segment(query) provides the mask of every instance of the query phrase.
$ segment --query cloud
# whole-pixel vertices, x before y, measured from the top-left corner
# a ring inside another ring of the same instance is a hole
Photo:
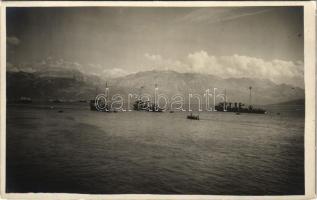
[[[16,49],[20,43],[20,41],[17,37],[13,36],[8,36],[6,39],[6,44],[7,50],[6,52],[7,56],[7,60],[12,62],[16,59],[15,52]]]
[[[145,58],[149,61],[153,63],[149,64],[151,65],[151,69],[171,70],[180,71],[178,70],[187,71],[188,65],[185,63],[178,60],[167,59],[162,57],[161,55],[150,54],[146,53],[145,55],[144,53]]]
[[[9,36],[8,38],[7,36],[7,44],[10,45],[16,46],[20,44],[20,41],[17,37],[13,36]]]
[[[293,85],[295,86],[304,87],[304,69],[303,62],[299,61],[296,62],[280,60],[276,59],[277,60],[268,61],[258,58],[240,55],[224,56],[216,56],[210,55],[205,51],[201,50],[190,54],[182,61],[164,59],[159,55],[147,57],[150,58],[161,58],[159,59],[152,59],[152,62],[156,62],[157,69],[167,69],[182,72],[186,72],[207,74],[211,74],[219,76],[223,78],[229,78],[233,77],[240,78],[244,77],[249,78],[263,78],[268,79],[278,84],[284,83]]]
[[[17,72],[20,70],[18,68],[11,63],[9,62],[7,62],[6,65],[6,70],[9,71],[13,72]]]
[[[24,63],[17,64],[15,65],[8,61],[7,64],[7,71],[20,71],[32,73],[37,72],[43,72],[47,71],[62,72],[66,70],[75,72],[78,71],[84,74],[97,75],[101,77],[106,79],[122,77],[127,75],[133,73],[128,71],[121,68],[105,68],[105,66],[98,64],[88,63],[90,64],[84,64],[76,62],[73,62],[62,59],[56,59],[50,56],[38,62]]]
[[[103,73],[102,73],[105,78],[116,78],[125,76],[131,73],[123,69],[119,68],[113,68],[111,69],[107,69],[103,70]]]
[[[163,58],[159,55],[152,54],[146,53],[143,55],[148,59],[154,61],[161,61],[162,59]]]
[[[201,23],[210,24],[217,23],[234,20],[237,19],[245,17],[250,16],[256,15],[272,11],[274,9],[272,8],[263,8],[259,7],[257,8],[255,7],[251,9],[249,8],[217,8],[217,10],[213,10],[213,12],[210,12],[210,8],[201,8],[193,11],[181,17],[174,20],[173,22],[176,23],[182,22]]]

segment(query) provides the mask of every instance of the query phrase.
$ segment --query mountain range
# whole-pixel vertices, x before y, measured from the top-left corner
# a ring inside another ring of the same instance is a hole
[[[93,99],[96,95],[105,91],[107,81],[109,89],[110,95],[121,94],[126,100],[129,94],[146,94],[154,96],[154,87],[158,87],[158,94],[163,94],[170,98],[174,95],[183,95],[187,101],[189,93],[201,95],[202,98],[208,88],[212,94],[215,87],[217,95],[226,92],[227,97],[227,101],[248,103],[250,93],[249,86],[252,86],[252,103],[260,105],[271,104],[300,99],[304,99],[304,89],[285,84],[276,84],[270,80],[258,78],[223,78],[212,75],[192,73],[181,73],[173,71],[145,71],[132,74],[122,77],[105,80],[97,75],[87,75],[75,69],[66,69],[57,67],[34,72],[12,71],[7,71],[7,98],[9,101],[18,99],[23,96],[31,98],[36,101],[46,101],[50,99],[79,100],[84,100]]]

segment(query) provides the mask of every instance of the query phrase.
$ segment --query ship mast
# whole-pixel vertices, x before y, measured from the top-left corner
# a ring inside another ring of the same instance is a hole
[[[156,82],[155,84],[155,92],[154,96],[155,94],[155,98],[156,100],[156,95],[158,90],[158,86]]]
[[[139,100],[143,99],[142,98],[142,94],[144,86],[141,86],[139,92]]]
[[[108,99],[109,93],[108,83],[106,81],[106,92],[105,90],[106,99]]]
[[[251,94],[252,86],[249,86],[250,93],[249,96],[249,107],[253,106],[252,105],[252,98]]]
[[[227,105],[226,107],[227,102],[226,89],[225,87],[224,96],[225,94],[224,99],[225,97],[224,102],[224,110],[226,110]]]
[[[155,83],[155,87],[154,100],[154,110],[157,111],[157,104],[158,106],[157,97],[158,87],[157,83]]]

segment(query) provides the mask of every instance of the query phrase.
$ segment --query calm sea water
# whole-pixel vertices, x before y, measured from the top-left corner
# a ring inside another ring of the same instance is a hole
[[[272,113],[266,115],[250,114],[240,114],[215,112],[201,113],[199,121],[185,119],[188,113],[179,112],[171,113],[128,112],[110,113],[102,113],[90,111],[87,105],[58,105],[56,109],[48,109],[48,106],[22,105],[8,105],[7,110],[7,192],[52,192],[75,193],[120,194],[124,193],[137,194],[202,194],[225,195],[269,195],[304,194],[304,108],[292,107],[279,107],[271,108]],[[57,111],[63,109],[62,113]]]

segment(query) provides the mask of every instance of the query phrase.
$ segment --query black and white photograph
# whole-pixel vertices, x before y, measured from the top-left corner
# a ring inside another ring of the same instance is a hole
[[[5,118],[5,193],[55,193],[112,195],[117,194],[190,195],[272,196],[308,194],[305,188],[305,156],[305,133],[308,112],[315,112],[315,108],[304,103],[315,94],[308,92],[306,77],[310,76],[309,71],[305,71],[305,6],[199,6],[195,6],[61,6],[9,6],[5,8],[5,67],[1,69],[5,74],[5,113],[1,113]]]

